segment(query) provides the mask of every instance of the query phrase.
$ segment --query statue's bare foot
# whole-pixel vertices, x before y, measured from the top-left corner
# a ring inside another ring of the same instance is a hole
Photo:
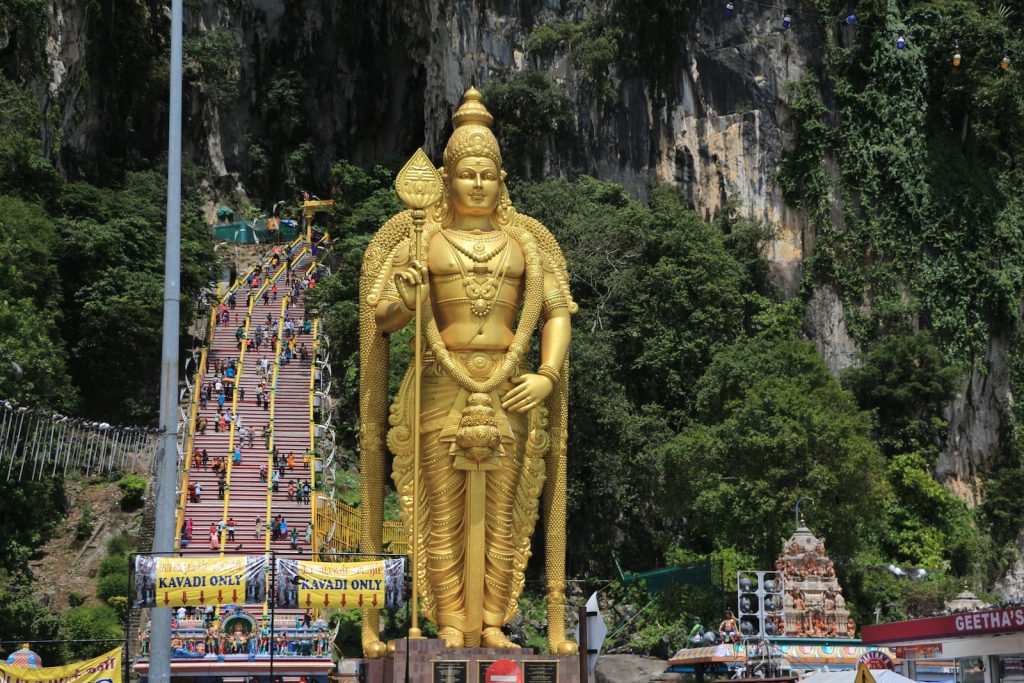
[[[552,648],[553,652],[560,655],[569,655],[578,653],[578,647],[576,643],[571,641],[562,641]]]
[[[384,656],[388,648],[384,642],[378,640],[376,641],[364,642],[363,646],[364,656],[370,659],[376,659]]]
[[[443,627],[438,632],[438,637],[442,639],[448,648],[460,648],[464,647],[465,641],[463,633],[454,627]]]
[[[481,634],[481,646],[489,648],[513,648],[517,649],[521,647],[514,643],[507,638],[500,628],[494,627],[486,627]]]

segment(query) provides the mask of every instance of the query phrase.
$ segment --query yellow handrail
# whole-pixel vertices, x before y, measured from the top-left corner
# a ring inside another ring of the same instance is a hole
[[[316,479],[315,475],[316,463],[315,436],[314,409],[314,388],[315,384],[317,351],[319,346],[319,319],[313,320],[312,334],[313,340],[310,352],[311,363],[309,385],[309,445],[307,459],[310,470],[310,481],[311,493],[316,491]],[[313,559],[319,560],[319,552],[315,544],[317,537],[317,516],[312,501],[307,501],[310,505],[310,522],[313,530],[310,538],[311,544],[310,551]]]
[[[318,519],[316,525],[318,537],[317,544],[325,553],[338,554],[357,550],[360,540],[360,518],[358,510],[342,502],[322,494],[316,494],[315,513]],[[384,521],[383,540],[390,553],[399,554],[407,554],[407,537],[403,524],[399,521]],[[334,534],[328,539],[326,529],[334,529]]]
[[[189,475],[192,461],[192,455],[199,400],[199,394],[202,390],[202,380],[204,376],[208,353],[208,349],[203,347],[195,375],[194,386],[190,403],[190,416],[185,441],[184,453],[185,461],[175,525],[174,549],[180,551],[181,529],[184,522],[184,512],[187,501],[187,492]]]

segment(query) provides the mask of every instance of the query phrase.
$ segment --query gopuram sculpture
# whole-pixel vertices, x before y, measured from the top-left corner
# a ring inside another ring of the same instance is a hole
[[[515,647],[501,630],[517,613],[534,528],[543,504],[549,643],[552,653],[573,654],[577,645],[566,639],[564,614],[567,403],[570,314],[577,309],[570,294],[565,259],[556,241],[541,223],[514,210],[506,185],[499,145],[490,128],[493,120],[476,89],[470,88],[452,118],[455,129],[444,150],[442,168],[435,168],[421,150],[400,171],[395,187],[408,210],[394,216],[381,227],[364,254],[360,280],[361,551],[381,552],[386,446],[394,456],[392,471],[413,556],[413,598],[449,647]],[[389,336],[416,321],[412,358],[393,404],[388,399]],[[366,657],[381,657],[388,649],[380,640],[378,611],[363,611],[362,640]],[[531,368],[527,358],[533,333],[540,330],[540,367]],[[415,616],[410,637],[420,633]]]
[[[854,638],[856,633],[856,627],[846,607],[841,587],[836,576],[833,562],[826,553],[823,541],[814,536],[802,519],[793,536],[783,542],[783,551],[776,561],[775,570],[785,575],[784,623],[777,623],[778,633],[791,637],[811,637]]]

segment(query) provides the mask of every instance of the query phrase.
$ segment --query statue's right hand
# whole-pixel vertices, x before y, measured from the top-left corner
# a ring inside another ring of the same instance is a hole
[[[428,277],[426,265],[417,261],[413,261],[404,269],[394,274],[394,280],[396,289],[405,307],[409,310],[416,310],[416,293],[417,287],[422,287],[423,297],[427,298]]]

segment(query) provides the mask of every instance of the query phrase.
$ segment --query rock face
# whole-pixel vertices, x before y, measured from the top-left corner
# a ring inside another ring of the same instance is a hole
[[[1009,386],[1009,370],[1007,363],[1009,340],[1004,334],[992,335],[985,357],[974,364],[964,386],[958,393],[944,414],[949,424],[949,431],[936,465],[936,474],[955,494],[972,504],[978,502],[978,475],[1000,448],[1000,433],[1006,407],[1014,401]]]
[[[777,282],[794,294],[805,255],[805,225],[800,215],[786,207],[774,178],[782,151],[792,134],[784,85],[816,67],[808,55],[821,55],[817,30],[809,26],[783,31],[777,11],[747,3],[735,18],[725,19],[718,5],[695,6],[675,48],[677,58],[670,77],[653,94],[645,76],[623,56],[608,68],[616,99],[603,101],[585,90],[573,59],[564,54],[539,57],[525,53],[526,40],[536,26],[582,18],[595,4],[574,0],[510,0],[496,4],[464,0],[418,1],[380,0],[362,3],[355,13],[343,3],[314,0],[297,5],[276,0],[241,0],[231,3],[201,0],[186,9],[186,39],[216,29],[230,28],[242,41],[237,101],[217,108],[193,86],[186,85],[186,152],[215,176],[244,177],[253,168],[252,145],[272,129],[275,103],[267,92],[276,78],[290,79],[298,85],[306,120],[313,178],[327,191],[330,164],[340,156],[360,163],[405,156],[419,144],[436,157],[450,130],[449,117],[465,88],[529,67],[542,69],[562,87],[575,108],[575,131],[565,139],[551,140],[547,169],[556,174],[586,173],[620,181],[638,195],[644,194],[653,176],[678,184],[696,211],[712,218],[732,198],[743,213],[765,219],[778,228],[768,253]],[[47,37],[45,102],[59,111],[64,134],[59,158],[84,169],[108,146],[111,126],[129,114],[105,109],[119,104],[103,94],[126,85],[92,77],[87,93],[74,86],[87,71],[86,38],[92,20],[73,2],[53,0]],[[132,114],[128,126],[162,133],[166,126],[161,110]]]
[[[603,655],[599,657],[593,680],[597,683],[647,683],[658,680],[667,667],[665,661],[636,655]]]
[[[815,288],[808,302],[804,313],[803,330],[807,337],[813,341],[832,375],[838,377],[842,371],[856,363],[856,354],[859,348],[848,332],[843,304],[837,292],[830,285],[822,285]]]

